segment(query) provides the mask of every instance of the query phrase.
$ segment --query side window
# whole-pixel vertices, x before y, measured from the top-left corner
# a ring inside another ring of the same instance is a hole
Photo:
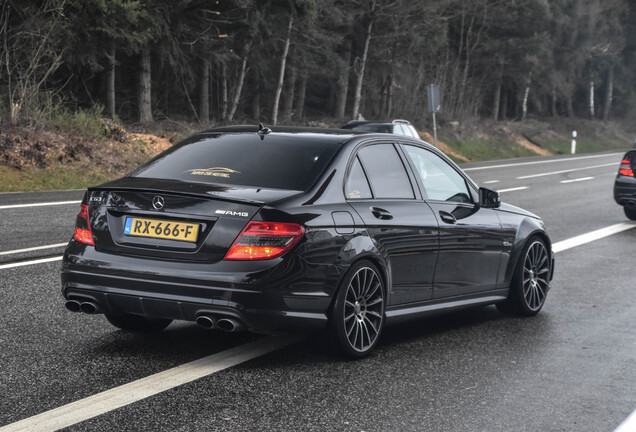
[[[415,138],[421,139],[417,131],[414,126],[408,125],[407,127],[410,131],[412,136]]]
[[[347,199],[368,199],[372,198],[371,190],[358,158],[356,156],[345,185],[345,194]]]
[[[419,147],[409,145],[405,145],[404,147],[412,162],[418,175],[419,175],[428,198],[434,200],[472,203],[470,194],[464,178],[453,169],[448,163],[438,156],[431,152]]]
[[[414,193],[409,179],[404,166],[395,148],[392,144],[378,144],[365,147],[359,151],[358,156],[360,159],[367,175],[375,198],[401,198],[414,199]]]

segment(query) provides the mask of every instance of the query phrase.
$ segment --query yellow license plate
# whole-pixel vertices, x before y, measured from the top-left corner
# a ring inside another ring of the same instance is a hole
[[[125,235],[145,237],[166,239],[193,242],[196,242],[199,230],[199,224],[188,223],[179,221],[175,221],[151,219],[132,217],[127,217],[125,222],[124,233]]]

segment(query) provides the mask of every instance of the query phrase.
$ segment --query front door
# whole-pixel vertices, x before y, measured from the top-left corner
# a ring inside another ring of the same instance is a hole
[[[503,237],[499,219],[494,210],[480,207],[466,180],[452,165],[436,154],[422,147],[411,145],[403,146],[416,173],[427,202],[438,221],[440,233],[439,248],[439,255],[435,272],[433,298],[441,298],[474,293],[495,289],[503,247]]]

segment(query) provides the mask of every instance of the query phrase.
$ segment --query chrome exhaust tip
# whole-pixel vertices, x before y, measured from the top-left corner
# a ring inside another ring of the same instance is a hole
[[[66,301],[65,306],[69,311],[74,312],[80,312],[81,310],[81,304],[79,301],[75,300],[70,300]]]
[[[245,326],[240,322],[234,319],[228,318],[223,318],[218,320],[217,324],[219,329],[228,332],[232,332],[239,331],[245,329]]]
[[[97,314],[102,312],[101,308],[96,304],[92,302],[82,302],[80,305],[80,310],[85,313],[88,314]]]
[[[214,318],[209,316],[203,315],[201,315],[196,318],[196,323],[201,327],[208,329],[213,329],[215,328],[217,324]]]

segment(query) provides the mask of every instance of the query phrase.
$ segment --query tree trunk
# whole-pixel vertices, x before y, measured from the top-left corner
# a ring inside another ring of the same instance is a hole
[[[141,52],[140,66],[139,97],[139,113],[140,123],[144,125],[150,125],[155,122],[152,115],[151,96],[151,63],[150,48],[146,47]]]
[[[285,44],[280,67],[279,78],[275,94],[274,100],[274,104],[272,114],[272,124],[275,125],[277,124],[277,120],[279,107],[279,103],[284,81],[285,70],[286,62],[290,44],[291,34],[293,22],[293,16],[290,16]]]
[[[613,92],[614,70],[614,64],[609,69],[608,74],[606,95],[603,113],[603,120],[605,121],[609,120],[613,101]]]
[[[337,81],[336,105],[335,116],[339,119],[344,119],[348,92],[351,55],[351,42],[350,40],[346,42],[346,49],[344,58],[340,59],[340,64],[339,73]]]
[[[290,69],[289,81],[287,85],[287,89],[286,96],[283,103],[283,122],[287,121],[291,119],[293,115],[293,105],[295,97],[295,89],[297,78],[297,72],[296,68],[292,67]]]
[[[589,109],[590,119],[594,119],[595,115],[595,111],[594,90],[594,81],[590,79],[589,98]]]
[[[204,58],[201,65],[200,84],[199,111],[199,121],[203,124],[209,123],[210,116],[209,109],[210,104],[209,97],[209,89],[210,67],[210,62],[208,58]]]
[[[252,108],[252,115],[255,120],[260,123],[261,112],[260,111],[260,76],[259,71],[256,66],[253,70],[253,77],[254,81],[253,90],[254,91],[252,100],[251,104]]]
[[[522,102],[522,109],[521,122],[525,121],[527,115],[528,95],[529,97],[530,86],[528,83],[525,88],[523,97]]]
[[[499,69],[497,77],[497,81],[495,87],[495,92],[494,96],[493,105],[492,117],[494,121],[498,121],[500,108],[502,86],[504,65],[504,60],[499,58]]]
[[[574,116],[574,111],[573,106],[572,95],[573,94],[569,93],[564,96],[565,98],[567,113],[568,117],[573,118]]]
[[[227,120],[228,98],[228,88],[227,67],[224,60],[221,63],[221,120],[223,121]]]
[[[364,75],[368,54],[369,46],[372,32],[373,20],[372,15],[369,20],[363,53],[361,61],[360,69],[359,71],[355,71],[357,78],[354,97],[354,101],[352,113],[352,119],[355,120],[358,118],[361,99],[361,94]],[[373,2],[372,7],[372,14],[375,7],[375,2]]]
[[[303,71],[301,78],[300,84],[298,90],[298,98],[296,104],[296,119],[302,119],[304,115],[304,110],[306,91],[308,78],[307,71]]]
[[[238,78],[237,86],[235,91],[234,96],[228,116],[228,120],[232,121],[240,101],[240,97],[244,83],[246,72],[247,59],[251,45],[251,42],[248,42],[244,49],[244,55],[242,59],[241,67],[241,71]]]
[[[551,95],[551,113],[554,118],[558,117],[557,104],[557,94],[556,89],[553,89]]]
[[[116,49],[115,42],[111,41],[109,48],[109,51],[107,55],[108,64],[107,71],[107,113],[110,118],[114,119],[116,112],[115,78],[116,66]]]

